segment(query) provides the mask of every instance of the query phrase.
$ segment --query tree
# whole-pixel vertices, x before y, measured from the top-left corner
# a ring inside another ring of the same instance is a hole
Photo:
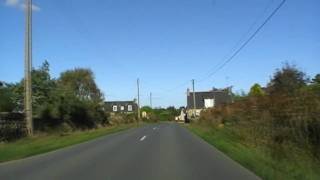
[[[9,112],[13,111],[15,106],[12,98],[13,96],[12,91],[11,93],[10,89],[5,85],[6,84],[1,82],[0,91],[0,112]]]
[[[49,64],[46,60],[38,69],[32,69],[31,76],[32,74],[32,97],[34,113],[37,113],[37,110],[46,103],[51,100],[51,93],[55,86],[55,80],[50,79],[49,68]],[[23,78],[20,82],[13,84],[7,84],[7,87],[11,93],[11,98],[13,103],[15,107],[14,110],[19,111],[23,111],[24,101],[24,80]]]
[[[233,100],[236,101],[240,101],[246,99],[247,95],[248,96],[244,90],[240,90],[240,91],[233,93],[232,91],[231,95]]]
[[[319,74],[315,75],[316,76],[312,79],[312,83],[315,84],[320,84],[320,74]]]
[[[86,129],[95,127],[99,124],[103,125],[108,123],[108,117],[104,109],[104,98],[94,79],[93,72],[89,69],[78,68],[73,70],[68,70],[62,73],[58,79],[52,79],[50,75],[50,64],[46,61],[38,68],[32,69],[32,93],[34,120],[34,125],[37,130],[46,130],[49,128],[62,128],[66,127]],[[0,82],[0,111],[18,111],[23,112],[24,98],[24,81],[23,78],[20,82],[13,84],[5,84],[4,82]]]
[[[14,111],[22,112],[23,111],[24,103],[24,90],[23,81],[20,81],[22,82],[11,84],[7,84],[7,86],[11,93],[11,98],[13,103],[15,107],[14,106]]]
[[[299,70],[295,65],[291,65],[287,63],[286,63],[284,67],[281,69],[277,69],[268,85],[268,92],[271,94],[281,94],[292,95],[298,90],[303,87],[307,85],[308,80],[306,77],[305,73]]]
[[[57,81],[57,87],[55,91],[57,98],[55,107],[60,120],[61,118],[63,122],[66,122],[80,128],[91,128],[96,126],[96,124],[106,122],[107,115],[104,112],[104,99],[103,95],[100,90],[97,86],[95,82],[93,72],[89,69],[78,68],[73,70],[69,70],[62,73],[60,77]]]
[[[255,97],[259,96],[263,96],[265,93],[262,88],[258,83],[255,83],[250,89],[249,96],[253,96]]]
[[[180,112],[178,108],[177,110],[174,106],[169,106],[169,108],[168,106],[166,110],[173,116],[178,116]]]
[[[311,83],[308,87],[309,90],[314,93],[319,97],[320,95],[320,74],[316,74],[318,75],[314,75],[316,76],[313,78]]]
[[[50,74],[50,68],[49,62],[45,60],[41,66],[37,69],[33,69],[32,72],[32,91],[33,107],[35,111],[40,107],[52,100],[52,92],[55,88],[56,85],[55,80],[51,79]]]
[[[93,73],[90,69],[78,68],[77,69],[71,70],[66,71],[62,73],[58,81],[58,89],[65,92],[66,93],[71,93],[75,95],[82,100],[91,100],[95,101],[100,102],[104,99],[102,94],[98,88],[95,82]]]
[[[153,109],[149,106],[144,106],[141,108],[141,112],[146,111],[144,112],[151,113],[153,112]]]

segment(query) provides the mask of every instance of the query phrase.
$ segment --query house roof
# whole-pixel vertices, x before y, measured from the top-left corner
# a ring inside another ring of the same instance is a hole
[[[135,101],[105,101],[106,105],[108,102],[109,104],[118,103],[135,103]]]
[[[195,92],[195,96],[196,106],[197,109],[201,109],[205,108],[204,99],[214,99],[215,101],[215,106],[216,106],[233,102],[232,101],[232,98],[228,91],[218,90],[213,90],[209,91],[205,91]],[[187,107],[188,109],[193,108],[193,92],[188,92],[187,97]]]
[[[129,111],[129,108],[128,106],[130,105],[132,109],[130,111],[133,112],[131,111],[136,111],[138,107],[137,103],[134,101],[106,101],[105,103],[105,107],[107,111],[111,112],[113,111],[113,107],[116,106],[120,108],[120,107],[124,107],[124,109],[123,110],[119,109],[118,112],[127,111]]]

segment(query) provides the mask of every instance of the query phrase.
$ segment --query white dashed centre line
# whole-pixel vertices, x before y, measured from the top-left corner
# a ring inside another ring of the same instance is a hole
[[[142,141],[147,137],[145,136],[144,136],[140,138],[140,141]]]

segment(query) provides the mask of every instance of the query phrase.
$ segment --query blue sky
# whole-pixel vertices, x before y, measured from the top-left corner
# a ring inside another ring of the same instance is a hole
[[[243,42],[263,21],[280,2],[280,0],[244,0],[240,1],[232,0],[70,0],[66,1],[46,0],[33,0],[34,4],[33,51],[33,66],[38,67],[46,58],[50,63],[52,76],[57,78],[62,71],[78,67],[90,68],[94,71],[97,82],[99,86],[105,94],[107,100],[130,100],[136,97],[136,78],[141,78],[141,99],[143,105],[149,105],[148,95],[151,91],[154,97],[153,102],[155,106],[186,105],[186,89],[191,86],[191,79],[201,80],[225,58],[230,56],[237,42]],[[196,90],[208,90],[214,87],[220,88],[229,85],[233,85],[235,91],[242,89],[247,91],[254,82],[266,85],[276,68],[280,68],[285,61],[294,63],[310,76],[320,73],[320,26],[319,22],[320,12],[320,0],[288,0],[284,6],[251,42],[225,67],[211,77],[196,83]],[[8,82],[18,82],[23,76],[23,69],[24,17],[22,0],[0,0],[0,80]],[[249,27],[253,27],[248,35]]]

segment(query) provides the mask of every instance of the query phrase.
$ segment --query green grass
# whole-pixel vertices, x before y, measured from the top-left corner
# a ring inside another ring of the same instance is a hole
[[[44,135],[40,135],[32,137],[23,138],[14,142],[0,144],[0,162],[2,162],[24,158],[35,155],[51,151],[65,147],[83,142],[90,140],[109,134],[135,127],[139,126],[135,124],[127,124],[125,125],[120,125],[100,128],[92,130],[84,131],[80,131],[74,132],[64,136],[57,134]]]
[[[214,146],[221,151],[231,158],[239,163],[259,176],[263,179],[269,180],[277,179],[281,180],[294,179],[301,180],[305,179],[312,180],[320,180],[320,164],[313,161],[308,157],[304,155],[299,154],[291,155],[295,158],[290,158],[274,159],[271,155],[266,153],[261,149],[249,146],[242,144],[238,138],[231,134],[228,128],[215,129],[202,126],[195,124],[191,124],[187,128],[210,144]],[[288,157],[291,156],[289,153]]]

